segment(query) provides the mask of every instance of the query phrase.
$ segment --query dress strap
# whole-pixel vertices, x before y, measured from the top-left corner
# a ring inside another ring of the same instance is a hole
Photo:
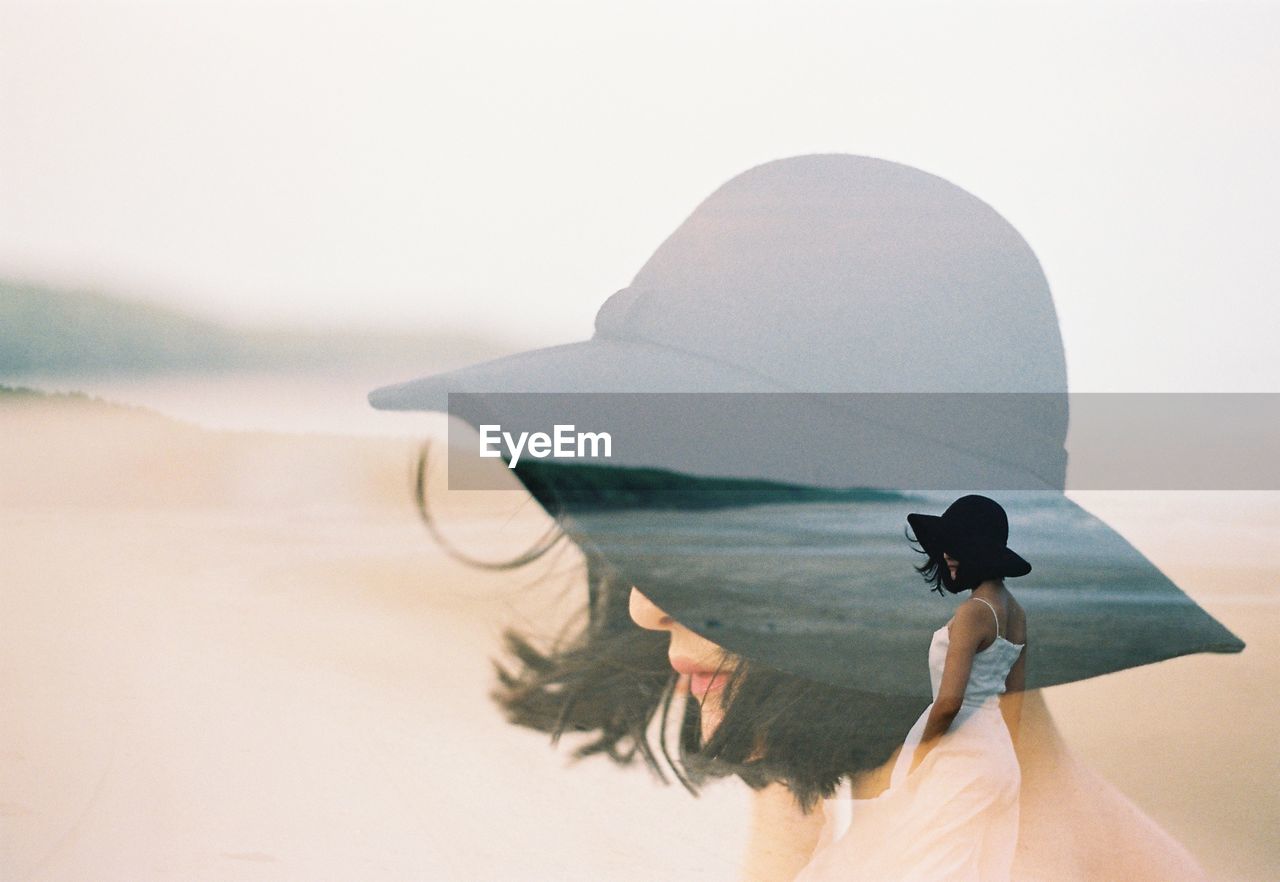
[[[999,639],[1000,635],[1000,629],[998,615],[993,605],[984,599],[979,597],[974,597],[974,599],[981,601],[990,608],[996,620],[997,636]]]

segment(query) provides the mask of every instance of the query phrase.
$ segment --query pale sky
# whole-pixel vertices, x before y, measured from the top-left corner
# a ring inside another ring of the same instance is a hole
[[[1278,391],[1280,180],[1280,8],[1266,5],[977,4],[665,2],[409,3],[18,3],[0,0],[0,276],[92,285],[226,319],[330,327],[442,327],[479,331],[533,346],[585,339],[600,302],[630,279],[657,246],[720,183],[760,162],[806,152],[850,152],[896,160],[945,177],[993,205],[1026,237],[1047,272],[1062,323],[1071,389],[1078,391]]]

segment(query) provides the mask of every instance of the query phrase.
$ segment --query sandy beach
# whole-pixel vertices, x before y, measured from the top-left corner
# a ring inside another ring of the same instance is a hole
[[[678,786],[663,787],[640,766],[624,771],[597,757],[566,771],[572,741],[552,749],[544,736],[508,726],[487,696],[502,627],[564,611],[582,577],[572,548],[516,574],[464,566],[437,547],[411,505],[409,477],[418,439],[211,430],[140,409],[78,399],[0,404],[0,493],[5,541],[0,586],[0,877],[16,880],[460,880],[737,879],[751,791],[739,781],[720,782],[695,800]],[[1271,880],[1280,866],[1276,686],[1280,679],[1280,590],[1272,563],[1280,549],[1280,494],[1080,494],[1072,497],[1107,520],[1249,646],[1241,655],[1194,655],[1046,691],[1067,744],[1191,850],[1216,880]],[[450,501],[459,546],[493,555],[495,529],[514,551],[541,535],[546,518],[516,491]]]

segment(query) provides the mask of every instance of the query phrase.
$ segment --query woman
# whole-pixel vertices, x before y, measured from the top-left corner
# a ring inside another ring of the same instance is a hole
[[[1018,796],[1021,774],[1010,734],[1018,729],[1016,703],[1002,716],[1000,697],[1006,694],[1018,702],[1026,678],[1026,615],[1005,586],[1003,578],[1027,575],[1031,565],[1007,547],[1008,519],[1001,505],[984,496],[971,495],[955,500],[941,517],[913,513],[907,517],[928,559],[917,569],[939,592],[970,593],[970,599],[958,607],[952,620],[935,632],[928,652],[933,698],[910,731],[893,767],[889,789],[875,798],[852,801],[852,831],[844,833],[845,819],[832,818],[823,832],[825,845],[799,879],[809,882],[824,878],[883,880],[1009,880],[1018,829]]]
[[[893,699],[796,676],[722,647],[686,625],[617,573],[595,547],[583,543],[588,599],[585,621],[563,630],[551,644],[541,648],[524,627],[505,631],[506,648],[514,661],[495,660],[500,685],[491,694],[513,724],[550,734],[554,745],[564,736],[584,739],[573,750],[575,760],[603,754],[624,767],[640,758],[656,777],[669,784],[669,773],[695,797],[710,782],[736,776],[755,791],[742,878],[748,882],[913,877],[885,864],[903,842],[920,843],[913,860],[930,868],[920,879],[945,879],[935,861],[983,859],[1003,866],[1011,854],[1010,827],[1017,829],[1012,879],[1051,882],[1103,878],[1134,880],[1197,880],[1205,877],[1193,857],[1110,784],[1076,760],[1059,737],[1039,691],[1020,692],[1025,669],[1026,619],[1020,606],[984,576],[992,565],[985,555],[938,547],[928,515],[909,519],[928,560],[916,569],[944,590],[973,590],[978,598],[961,605],[953,622],[936,631],[934,644],[977,659],[1012,653],[1000,705],[1004,722],[985,700],[935,740],[923,736],[935,706],[911,708],[915,728]],[[419,458],[415,501],[425,522],[436,531],[425,491],[426,449]],[[967,806],[969,826],[989,828],[980,852],[953,823]],[[557,528],[550,540],[512,563],[521,567],[550,552],[570,534]],[[982,786],[959,802],[938,794],[965,780]],[[948,761],[977,741],[984,762]],[[1013,576],[1021,559],[1009,552],[995,569]],[[843,793],[856,799],[850,827]],[[1009,764],[1010,731],[1018,765]],[[1020,784],[1020,804],[1007,800]],[[966,571],[966,556],[982,565]],[[887,723],[907,719],[898,729]]]
[[[600,402],[599,419],[525,420],[534,431],[559,423],[612,428],[644,483],[610,493],[582,486],[566,532],[586,557],[587,623],[544,648],[516,631],[505,636],[516,663],[500,667],[496,698],[514,723],[552,734],[582,733],[578,756],[603,754],[624,765],[639,757],[665,781],[664,764],[694,794],[702,780],[736,775],[756,791],[747,878],[790,881],[813,857],[822,837],[827,801],[845,783],[858,798],[910,791],[887,786],[925,692],[907,664],[931,623],[927,607],[875,608],[890,558],[862,544],[831,553],[830,521],[798,506],[770,509],[775,521],[682,517],[679,509],[706,508],[672,473],[743,478],[753,494],[804,487],[925,490],[952,487],[1044,489],[1051,584],[1037,613],[1037,656],[1016,741],[1022,781],[1016,878],[1198,879],[1194,860],[1113,788],[1072,760],[1035,690],[1197,651],[1238,652],[1243,644],[1199,609],[1121,536],[1065,498],[1066,362],[1049,285],[1031,248],[989,205],[939,177],[877,158],[822,153],[764,163],[722,185],[661,245],[632,281],[600,306],[591,338],[374,389],[369,402],[380,409],[448,412],[473,424],[521,422],[519,408],[543,402],[555,416],[567,398]],[[989,585],[979,594],[996,606],[996,617],[959,614],[948,639],[977,657],[998,620],[1002,640],[1026,642],[1017,612]],[[919,766],[906,780],[933,781],[945,755],[939,713],[920,727]],[[1076,579],[1097,582],[1101,559],[1107,583],[1154,602],[1079,606]],[[1107,652],[1081,652],[1077,629],[1106,615]],[[842,510],[853,523],[890,505],[874,494]],[[470,416],[455,406],[455,392],[493,392]],[[721,393],[745,393],[753,411],[718,410]],[[527,478],[524,458],[517,474],[548,512],[559,508]],[[583,476],[564,464],[559,489],[573,491]],[[963,552],[944,548],[958,563],[956,580],[973,574]],[[663,511],[596,515],[605,504]],[[676,723],[678,753],[669,750],[668,720]],[[420,459],[417,501],[427,516]],[[923,406],[908,393],[942,393]]]

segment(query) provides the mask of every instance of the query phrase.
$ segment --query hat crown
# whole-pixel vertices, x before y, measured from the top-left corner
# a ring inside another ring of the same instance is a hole
[[[1049,287],[1034,253],[1015,229],[987,204],[950,182],[912,167],[876,158],[839,154],[817,154],[776,160],[751,168],[720,186],[663,242],[626,288],[610,297],[596,316],[596,336],[661,344],[730,363],[799,391],[830,392],[1065,392],[1066,378],[1062,341]]]
[[[955,500],[942,514],[942,522],[947,542],[956,545],[957,549],[943,549],[973,552],[999,550],[1006,546],[1008,538],[1008,524],[1007,513],[995,500],[979,495],[968,495]]]

